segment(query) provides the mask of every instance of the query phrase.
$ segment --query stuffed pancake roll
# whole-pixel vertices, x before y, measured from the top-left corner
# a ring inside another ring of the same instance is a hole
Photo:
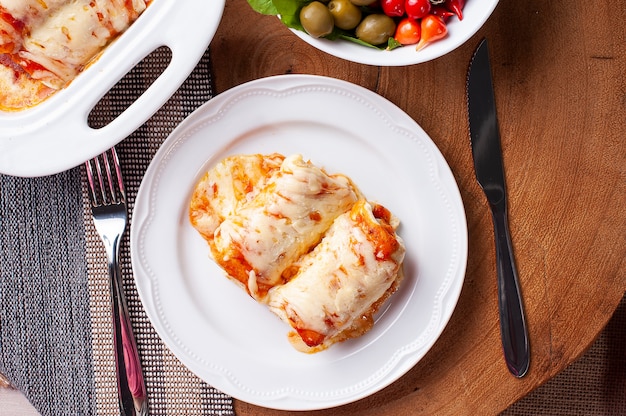
[[[21,23],[13,19],[11,15],[0,9],[0,53],[12,53],[17,52],[18,48],[19,48],[22,30]]]
[[[253,199],[266,184],[273,173],[279,169],[284,159],[282,155],[276,153],[269,155],[254,154],[248,155],[237,155],[225,158],[203,176],[194,189],[190,204],[189,215],[192,226],[208,241],[213,241],[215,229],[229,216],[233,215],[247,202]]]
[[[56,10],[63,5],[68,3],[72,0],[0,0],[0,53],[14,53],[18,51],[22,44],[24,35],[28,33],[45,20]]]
[[[18,51],[22,42],[21,40],[23,36],[24,26],[23,22],[15,18],[8,12],[0,6],[0,53],[14,53]]]
[[[394,231],[398,221],[381,205],[372,205],[364,200],[359,200],[350,211],[338,217],[320,243],[299,262],[299,270],[292,280],[285,284],[271,289],[268,295],[270,309],[295,330],[288,337],[296,349],[305,352],[317,352],[335,343],[362,335],[372,327],[374,320],[373,316],[386,299],[396,290],[402,275],[401,265],[405,254],[404,242]]]
[[[32,79],[29,75],[13,62],[5,55],[0,54],[0,111],[16,111],[39,104],[54,92],[55,90],[44,85],[40,82]]]
[[[294,261],[312,249],[319,241],[336,217],[349,210],[358,198],[356,189],[348,178],[342,175],[329,175],[309,162],[305,162],[300,155],[286,157],[279,171],[274,173],[263,190],[235,214],[228,217],[216,229],[211,249],[214,260],[224,269],[229,276],[237,281],[256,299],[263,302],[268,290],[274,286],[288,281],[292,274],[290,268]]]
[[[16,61],[34,78],[53,88],[60,89],[75,78],[104,48],[109,43],[129,27],[146,7],[148,1],[102,0],[76,0],[63,5],[52,13],[40,24],[34,27],[24,39]]]

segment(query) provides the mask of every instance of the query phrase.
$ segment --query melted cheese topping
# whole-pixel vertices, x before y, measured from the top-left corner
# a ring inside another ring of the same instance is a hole
[[[0,111],[15,111],[38,104],[54,92],[54,90],[47,87],[41,83],[34,80],[20,68],[8,62],[6,65],[2,65],[2,56],[0,56],[0,98]]]
[[[215,231],[212,249],[214,259],[233,277],[247,285],[250,294],[257,298],[262,298],[268,288],[283,282],[283,273],[295,260],[308,251],[317,243],[336,217],[350,208],[357,199],[357,193],[348,178],[342,175],[329,175],[309,162],[305,162],[299,154],[286,158],[280,168],[269,180],[266,186],[253,200],[246,204],[235,214],[225,219]]]
[[[243,204],[252,200],[266,184],[272,174],[280,169],[284,156],[277,154],[266,155],[254,154],[231,156],[221,161],[213,168],[205,174],[195,187],[191,200],[189,214],[191,223],[198,232],[208,241],[213,240],[214,233],[218,226],[229,216],[237,213]]]
[[[0,7],[10,13],[15,18],[24,20],[27,19],[31,19],[50,12],[56,9],[62,5],[70,2],[70,0],[0,0]]]
[[[128,28],[145,9],[150,1],[140,0],[12,0],[0,0],[0,54],[3,54],[3,60],[10,59],[15,64],[19,65],[30,78],[20,75],[19,79],[9,77],[2,70],[0,85],[21,85],[22,91],[17,92],[17,100],[10,96],[5,89],[0,92],[0,109],[11,108],[15,101],[28,103],[32,101],[32,90],[37,82],[51,89],[61,89],[74,79],[111,41]]]
[[[373,322],[373,315],[382,302],[378,301],[391,290],[395,290],[405,252],[403,242],[386,220],[375,218],[370,204],[363,200],[355,204],[351,211],[338,217],[315,249],[301,260],[299,271],[289,283],[271,289],[268,296],[270,309],[284,321],[293,327],[307,346],[302,346],[297,338],[289,337],[298,349],[308,351],[308,347],[325,348],[335,342],[359,335],[369,330]]]
[[[46,19],[51,14],[61,6],[69,2],[69,0],[0,0],[0,52],[5,53],[14,53],[18,51],[22,44],[22,40],[23,36]]]
[[[60,88],[72,80],[84,67],[95,56],[114,38],[129,27],[136,15],[134,11],[126,9],[123,5],[111,0],[78,0],[65,5],[47,19],[39,26],[32,28],[30,35],[24,39],[23,50],[19,52],[20,58],[38,64],[57,77],[41,76],[42,81],[51,87]]]

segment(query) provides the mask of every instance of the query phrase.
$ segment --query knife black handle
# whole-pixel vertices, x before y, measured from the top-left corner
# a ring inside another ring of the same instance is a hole
[[[529,348],[528,337],[518,279],[509,231],[506,198],[502,198],[497,204],[491,204],[492,217],[494,226],[498,283],[498,300],[499,304],[501,336],[505,359],[510,372],[516,377],[521,378],[527,373],[529,366]]]

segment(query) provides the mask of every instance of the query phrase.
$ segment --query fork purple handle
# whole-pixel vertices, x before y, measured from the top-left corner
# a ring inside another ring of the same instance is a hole
[[[115,255],[109,265],[109,272],[111,276],[111,283],[113,331],[115,346],[117,377],[120,405],[125,415],[147,415],[147,398],[141,366],[127,307],[125,297],[121,286],[122,278],[121,269],[117,260],[120,255]],[[118,242],[114,240],[114,250],[120,251]]]
[[[85,163],[94,224],[103,241],[107,253],[112,303],[112,313],[114,346],[120,411],[123,416],[143,416],[148,414],[147,397],[141,365],[131,324],[123,288],[122,274],[119,262],[120,243],[126,227],[127,219],[126,196],[118,158],[114,148],[110,148],[111,158],[107,157],[107,152]]]

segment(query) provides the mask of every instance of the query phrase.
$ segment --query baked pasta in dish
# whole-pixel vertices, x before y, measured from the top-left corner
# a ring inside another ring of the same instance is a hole
[[[70,2],[67,0],[2,0],[0,3],[0,53],[14,53],[18,52],[22,45],[24,39],[32,29],[38,26],[49,17],[52,13],[65,4]]]
[[[0,72],[0,110],[19,110],[37,104],[55,91],[64,87],[69,83],[113,40],[128,28],[146,8],[151,0],[0,0],[0,64],[3,68]]]
[[[253,298],[262,303],[294,329],[288,338],[299,351],[318,352],[337,342],[362,335],[370,329],[374,321],[373,316],[382,304],[397,288],[402,276],[402,263],[405,251],[403,240],[395,233],[399,221],[383,206],[368,202],[348,177],[340,174],[329,174],[298,155],[284,156],[278,154],[232,156],[223,160],[203,176],[194,189],[189,206],[189,217],[192,225],[208,243],[212,259]]]

